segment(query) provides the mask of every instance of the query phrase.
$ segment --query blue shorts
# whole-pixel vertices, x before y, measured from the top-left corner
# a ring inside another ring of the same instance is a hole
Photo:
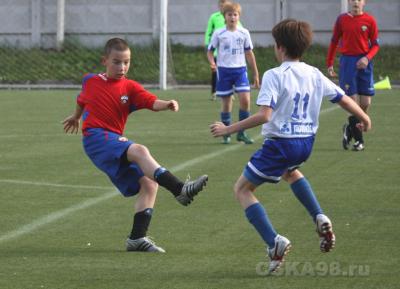
[[[367,68],[363,69],[357,69],[356,66],[357,61],[365,55],[355,56],[350,56],[342,55],[340,58],[340,66],[339,77],[340,87],[345,91],[346,95],[351,96],[355,94],[368,96],[372,96],[375,94],[373,76],[373,63],[371,60],[368,64]]]
[[[247,71],[246,67],[232,68],[218,67],[217,74],[216,95],[220,97],[224,97],[231,96],[234,92],[234,91],[239,93],[244,92],[250,92],[250,84],[247,75]]]
[[[244,170],[243,174],[249,182],[257,186],[265,182],[273,183],[277,183],[281,180],[281,176],[287,171],[293,171],[302,165],[309,157],[311,153],[314,141],[314,136],[303,138],[286,138],[266,139],[261,149],[254,153]]]
[[[130,163],[123,157],[128,148],[133,142],[128,140],[120,135],[112,132],[97,128],[92,128],[85,131],[83,139],[83,146],[86,153],[93,163],[110,178],[112,182],[125,197],[132,196],[138,193],[140,188],[139,179],[145,175],[136,163]]]

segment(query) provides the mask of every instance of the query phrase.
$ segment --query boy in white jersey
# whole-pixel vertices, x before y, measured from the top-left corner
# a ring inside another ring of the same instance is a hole
[[[234,91],[238,93],[240,105],[239,114],[239,121],[248,118],[250,114],[250,84],[247,75],[246,58],[252,69],[255,87],[259,88],[259,77],[255,57],[253,51],[253,45],[248,30],[238,26],[241,10],[241,6],[237,3],[231,3],[229,2],[223,5],[223,12],[226,24],[226,27],[216,30],[213,34],[208,49],[207,56],[212,70],[217,70],[217,80],[216,95],[221,98],[221,121],[226,125],[230,125],[231,121],[232,101],[232,95]],[[247,144],[252,144],[254,141],[241,129],[237,135],[237,140],[242,141]],[[223,144],[230,144],[230,134],[224,136]],[[218,48],[217,63],[215,63],[213,51]]]
[[[270,259],[269,272],[275,272],[282,263],[284,257],[291,247],[290,240],[276,233],[263,206],[259,203],[254,194],[257,187],[265,182],[276,183],[282,178],[289,183],[294,194],[307,210],[315,222],[320,239],[320,250],[327,253],[334,247],[335,239],[331,222],[324,214],[307,180],[298,169],[302,163],[306,161],[311,154],[315,134],[317,130],[319,113],[323,97],[327,97],[332,103],[338,103],[341,107],[359,118],[361,122],[358,128],[367,131],[371,128],[371,121],[361,108],[337,86],[322,74],[318,69],[299,61],[305,50],[310,46],[312,39],[312,31],[309,23],[288,19],[279,23],[273,28],[272,33],[275,40],[275,54],[281,65],[265,72],[257,102],[260,108],[257,113],[242,121],[226,126],[222,123],[218,122],[211,125],[211,133],[216,137],[233,133],[240,130],[262,125],[262,134],[266,137],[262,148],[254,153],[234,187],[235,196],[244,210],[249,221],[256,229],[268,247],[268,255]]]

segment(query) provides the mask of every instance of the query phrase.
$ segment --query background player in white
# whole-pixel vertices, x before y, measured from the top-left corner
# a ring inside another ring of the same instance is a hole
[[[276,232],[269,219],[265,209],[259,202],[254,194],[257,187],[265,182],[276,183],[282,178],[289,183],[294,194],[308,211],[316,225],[320,240],[320,250],[327,253],[334,247],[335,239],[330,219],[324,214],[308,181],[297,168],[308,159],[312,150],[315,134],[318,128],[318,120],[322,99],[326,97],[360,119],[359,129],[367,131],[371,128],[370,118],[364,112],[352,99],[344,94],[343,90],[328,79],[316,68],[299,61],[304,52],[310,45],[312,41],[312,31],[309,23],[288,19],[279,23],[273,28],[272,33],[275,40],[275,54],[281,65],[265,72],[257,102],[260,108],[258,112],[246,119],[228,126],[220,122],[216,122],[210,126],[212,134],[216,137],[233,133],[237,131],[257,126],[262,124],[262,134],[266,137],[262,148],[254,153],[234,187],[235,196],[245,211],[246,216],[258,232],[268,246],[268,253],[270,260],[269,271],[273,272],[278,269],[291,246],[290,241]]]
[[[255,58],[253,51],[253,45],[251,40],[249,30],[238,26],[238,22],[241,14],[241,6],[237,3],[226,2],[223,7],[223,12],[225,19],[226,27],[218,29],[214,32],[208,47],[207,57],[212,70],[217,70],[217,80],[216,95],[221,98],[222,102],[221,113],[221,121],[226,125],[231,124],[232,98],[232,93],[238,92],[240,105],[239,112],[239,120],[246,119],[250,114],[250,84],[247,75],[246,58],[252,69],[255,88],[259,88],[259,76]],[[237,140],[250,144],[254,142],[242,129],[237,133]],[[225,135],[223,144],[230,144],[230,135]],[[218,48],[217,62],[215,64],[213,51]]]

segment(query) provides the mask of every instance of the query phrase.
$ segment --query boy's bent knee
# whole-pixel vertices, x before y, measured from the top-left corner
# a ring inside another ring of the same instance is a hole
[[[156,194],[158,189],[158,185],[156,182],[149,178],[144,176],[144,177],[141,178],[139,182],[142,190],[146,192],[147,193]]]
[[[148,156],[150,153],[147,147],[143,145],[134,143],[136,144],[134,144],[130,145],[127,152],[127,157],[129,161],[135,161],[139,158]]]
[[[247,197],[247,195],[254,193],[255,187],[252,183],[250,183],[243,175],[239,177],[239,178],[235,184],[233,190],[234,188],[234,194],[235,198],[239,201],[242,199]]]
[[[290,172],[288,171],[285,172],[282,176],[283,179],[290,184],[294,183],[294,182],[303,177],[303,175],[298,169],[294,169],[296,170]]]

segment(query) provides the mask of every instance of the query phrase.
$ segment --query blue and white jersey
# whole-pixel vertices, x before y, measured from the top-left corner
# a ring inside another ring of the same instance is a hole
[[[322,74],[318,69],[303,62],[284,62],[278,67],[269,70],[264,73],[260,90],[257,101],[257,105],[270,106],[273,110],[272,116],[270,121],[262,125],[262,135],[267,138],[277,137],[280,138],[299,138],[312,136],[316,134],[319,124],[318,119],[323,97],[326,97],[333,103],[340,101],[345,92]]]
[[[242,27],[237,27],[235,31],[229,31],[226,27],[216,30],[213,34],[210,43],[207,50],[213,51],[218,48],[217,61],[217,67],[233,68],[246,67],[245,51],[253,49],[253,45],[251,40],[249,31]]]

